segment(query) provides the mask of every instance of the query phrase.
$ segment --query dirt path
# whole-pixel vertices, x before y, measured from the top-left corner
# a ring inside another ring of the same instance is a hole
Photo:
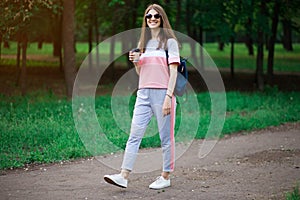
[[[106,184],[103,180],[103,175],[116,172],[95,159],[81,160],[69,163],[64,163],[47,166],[39,166],[34,169],[27,170],[22,169],[2,172],[0,179],[0,195],[1,199],[97,199],[182,199],[280,199],[284,199],[285,191],[291,191],[298,181],[300,184],[300,123],[293,123],[274,128],[253,132],[246,135],[240,134],[222,139],[217,144],[211,153],[203,159],[199,159],[197,155],[202,141],[198,140],[193,143],[190,148],[176,163],[176,170],[172,176],[172,187],[162,190],[156,191],[148,189],[148,185],[161,173],[157,171],[141,174],[131,174],[129,185],[128,189],[122,189]]]

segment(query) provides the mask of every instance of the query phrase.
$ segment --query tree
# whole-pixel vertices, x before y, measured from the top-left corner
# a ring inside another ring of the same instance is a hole
[[[17,35],[18,39],[18,51],[17,64],[21,63],[20,62],[20,55],[22,54],[22,65],[18,82],[21,86],[21,92],[24,96],[26,92],[26,57],[28,38],[29,27],[32,25],[30,22],[33,14],[38,7],[42,6],[47,4],[47,2],[35,2],[27,0],[14,0],[16,1],[8,0],[2,0],[0,4],[1,17],[0,22],[1,31],[0,35],[4,37],[7,40],[16,35]],[[22,53],[21,52],[22,49]]]
[[[272,16],[271,34],[269,38],[268,45],[268,61],[267,66],[268,72],[268,79],[267,79],[269,83],[272,83],[273,76],[273,72],[274,54],[275,42],[276,40],[277,28],[279,20],[279,14],[281,5],[281,1],[279,0],[275,0],[275,1],[272,8],[273,11]]]
[[[245,27],[245,44],[248,50],[248,55],[252,56],[254,55],[253,40],[253,31],[254,11],[254,0],[248,0],[244,1],[243,2],[243,10],[245,18],[242,20],[241,25]]]
[[[267,17],[266,19],[267,14],[266,7],[266,3],[265,1],[261,1],[258,5],[257,20],[257,49],[256,68],[256,83],[259,90],[263,90],[264,88],[263,66],[263,61],[264,55],[263,51],[264,47],[264,38],[267,26]]]
[[[23,60],[22,65],[20,78],[20,82],[19,80],[17,81],[21,83],[21,90],[23,95],[25,94],[26,90],[26,56],[27,38],[27,34],[26,25],[28,22],[29,17],[30,19],[30,12],[32,8],[32,6],[27,2],[29,1],[22,1],[12,2],[7,0],[5,1],[1,1],[0,5],[1,11],[1,19],[0,23],[1,27],[1,35],[2,35],[8,40],[11,36],[16,35],[14,34],[20,35],[20,43],[23,43],[22,48],[23,52],[22,55]],[[19,51],[21,48],[18,48]],[[19,61],[16,62],[19,63]]]
[[[240,2],[235,0],[231,0],[223,3],[222,6],[223,13],[220,20],[221,21],[223,25],[222,26],[220,25],[219,27],[225,27],[225,31],[221,32],[225,41],[229,40],[231,45],[230,56],[230,66],[231,76],[233,79],[234,75],[234,48],[235,38],[236,36],[235,29],[241,18],[243,14],[242,9],[241,3]]]
[[[64,61],[63,67],[66,85],[66,93],[68,98],[72,98],[73,86],[76,75],[76,68],[75,51],[74,47],[75,41],[74,35],[75,25],[75,0],[64,0],[63,3],[63,26],[62,30],[63,36]]]
[[[191,58],[193,59],[196,66],[199,66],[199,69],[203,71],[204,69],[204,59],[202,45],[203,47],[203,31],[210,28],[211,23],[206,23],[208,22],[210,18],[209,14],[210,12],[210,8],[206,2],[204,1],[187,0],[185,8],[186,8],[185,23],[186,21],[186,32],[190,37],[199,42],[201,46],[199,51],[200,53],[200,60],[197,59],[196,51],[196,44],[193,42],[190,43],[191,53]]]
[[[296,1],[282,0],[283,7],[282,5],[281,11],[282,11],[280,15],[281,17],[281,21],[283,29],[282,43],[284,48],[288,51],[293,51],[292,40],[292,31],[295,30],[298,32],[300,32],[300,1]]]
[[[292,33],[291,20],[289,19],[284,19],[282,20],[283,30],[283,34],[282,41],[284,49],[286,49],[288,51],[293,51],[292,40]]]
[[[61,71],[63,66],[62,61],[62,3],[63,5],[62,0],[53,0],[53,5],[51,17],[50,16],[51,26],[52,38],[51,38],[53,45],[53,56],[59,57],[60,69]]]
[[[43,33],[47,31],[48,22],[49,18],[48,14],[51,13],[51,9],[56,6],[53,3],[54,0],[37,1],[31,0],[2,0],[0,3],[0,11],[1,15],[0,20],[0,34],[4,39],[6,41],[15,39],[18,43],[17,53],[17,61],[18,79],[17,81],[21,88],[21,92],[23,96],[26,92],[26,77],[27,45],[30,40],[38,40]]]

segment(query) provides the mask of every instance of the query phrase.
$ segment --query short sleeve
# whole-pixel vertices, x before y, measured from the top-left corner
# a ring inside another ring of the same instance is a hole
[[[167,48],[169,56],[168,60],[169,64],[175,64],[175,63],[179,64],[180,62],[180,56],[178,43],[174,38],[170,38],[169,40],[168,38],[167,44]]]

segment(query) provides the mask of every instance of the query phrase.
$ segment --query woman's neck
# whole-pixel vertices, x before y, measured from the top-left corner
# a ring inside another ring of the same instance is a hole
[[[156,29],[151,29],[151,33],[152,39],[160,40],[159,39],[160,28],[154,28]]]

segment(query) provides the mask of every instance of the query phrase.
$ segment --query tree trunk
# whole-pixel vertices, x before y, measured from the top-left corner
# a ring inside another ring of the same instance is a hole
[[[111,37],[110,46],[110,59],[108,60],[112,61],[110,65],[111,79],[112,83],[114,81],[115,77],[115,63],[114,59],[115,53],[115,37]],[[113,28],[113,36],[115,33],[115,28]]]
[[[127,50],[134,48],[136,45],[136,43],[131,43],[132,41],[129,36],[126,35],[126,38],[125,36],[123,41],[122,39],[122,52],[127,53],[127,58],[129,55],[129,51]],[[130,30],[130,29],[135,27],[132,26],[131,28],[131,21],[130,21],[126,19],[124,20],[123,18],[123,22],[124,24],[125,30]],[[131,0],[126,0],[125,3],[127,7],[133,7],[132,2]],[[130,69],[132,67],[131,63],[128,58],[126,60],[126,61],[128,69]],[[134,11],[132,8],[130,11],[130,15],[133,16],[134,15]],[[134,17],[130,18],[132,19]]]
[[[92,28],[93,28],[91,24],[92,23],[89,23],[88,34],[88,52],[90,55],[88,57],[88,64],[90,71],[92,68],[92,63],[93,61],[91,53],[93,48],[93,44],[91,43],[93,43],[92,36]]]
[[[63,3],[63,36],[64,58],[64,68],[63,66],[66,85],[66,94],[68,98],[72,98],[73,86],[75,80],[76,72],[75,50],[74,47],[75,42],[74,38],[75,18],[74,13],[75,15],[75,0],[64,0]]]
[[[17,35],[17,49],[16,62],[17,72],[16,77],[18,87],[19,86],[21,85],[21,70],[20,66],[21,54],[21,37],[19,32]]]
[[[188,36],[191,36],[191,25],[190,21],[191,17],[190,0],[187,0],[186,3],[186,13],[185,20],[186,28]]]
[[[10,47],[9,42],[6,40],[4,40],[4,46],[3,47],[7,49],[11,48]]]
[[[0,33],[0,64],[1,66],[1,62],[2,48],[2,35]]]
[[[225,43],[220,41],[218,43],[218,50],[220,51],[224,51],[224,49]]]
[[[21,51],[22,43],[20,40],[18,40],[17,45],[17,59],[16,64],[17,68],[20,68],[21,55]]]
[[[276,38],[277,29],[279,18],[279,13],[280,5],[279,1],[276,1],[274,7],[272,20],[271,35],[269,39],[269,49],[268,53],[267,76],[268,77],[267,79],[269,84],[272,84],[273,77],[273,73],[274,49]]]
[[[92,52],[93,48],[93,2],[94,1],[90,2],[89,13],[89,18],[88,22],[89,20],[88,27],[88,52],[90,55],[88,57],[88,65],[90,70],[92,70],[92,67],[93,57],[90,53]]]
[[[58,57],[61,55],[62,43],[62,18],[61,14],[56,14],[54,17],[53,22],[53,36],[54,34],[53,41],[53,56]]]
[[[38,42],[38,49],[41,50],[43,46],[43,39],[39,39]]]
[[[177,30],[178,31],[180,27],[181,17],[181,1],[179,0],[176,1],[177,7],[177,11],[175,12],[177,12],[176,17],[175,28],[174,26],[175,30]]]
[[[53,38],[53,56],[58,57],[59,57],[59,63],[60,71],[63,71],[63,67],[62,44],[62,22],[62,14],[60,13],[56,14],[55,14],[53,18],[53,23],[52,28],[54,37]],[[60,6],[62,3],[63,2],[60,2]]]
[[[246,46],[248,49],[248,55],[252,56],[254,55],[253,40],[252,36],[251,36],[253,31],[253,14],[252,15],[252,16],[249,16],[247,20],[246,27],[245,25],[246,29],[246,37],[245,42]],[[255,13],[254,12],[254,2],[255,1],[251,0],[251,5],[249,9],[251,9],[251,11],[250,13]]]
[[[89,23],[88,32],[88,52],[90,53],[91,52],[93,48],[93,43],[92,45],[93,41],[92,39],[93,35],[92,33],[93,25],[92,27],[91,23]]]
[[[191,42],[190,44],[191,48],[191,56],[194,62],[197,67],[200,67],[200,65],[199,61],[197,57],[196,50],[196,44],[195,42]],[[197,36],[197,32],[196,27],[193,27],[193,29],[191,37],[195,40],[200,39]]]
[[[201,26],[199,26],[199,30],[200,46],[200,71],[203,72],[204,72],[204,58],[203,45],[204,41],[203,43],[203,27]]]
[[[231,43],[231,47],[230,58],[230,65],[231,77],[233,80],[234,76],[234,45],[235,41],[233,36],[232,35],[230,39]]]
[[[127,21],[130,22],[129,25],[129,29],[125,29],[128,30],[131,28],[135,28],[140,25],[138,25],[136,24],[137,20],[137,9],[132,9],[132,16],[131,21],[129,21],[126,19],[126,24],[127,22]],[[131,37],[130,41],[128,42],[133,42],[132,43],[130,47],[130,43],[126,44],[129,45],[127,46],[131,48],[135,48],[137,47],[138,39],[137,37]],[[130,1],[128,2],[133,2],[131,3],[127,4],[131,7],[136,8],[139,6],[140,1],[137,0],[133,0],[133,1],[134,2]],[[132,66],[130,61],[128,59],[128,66]],[[128,54],[129,56],[129,51]]]
[[[262,26],[264,22],[260,22],[262,23],[258,26],[257,36],[258,34],[257,41],[257,50],[256,69],[256,83],[259,90],[263,90],[264,88],[263,69],[263,60],[264,54],[263,56],[264,37],[264,33],[263,26]],[[260,10],[260,15],[263,16],[267,13],[265,11],[266,9],[266,4],[263,0],[261,3]],[[259,19],[260,20],[264,21],[265,20]]]
[[[99,37],[98,24],[97,9],[96,11],[97,7],[97,1],[95,0],[93,0],[94,6],[93,12],[94,22],[95,39],[96,43],[96,63],[97,69],[100,64],[99,57],[99,50],[98,46],[99,42]]]
[[[88,27],[88,48],[89,46],[88,50],[89,54],[92,50],[93,46],[92,42],[93,44],[93,22],[92,24],[93,20],[93,0],[90,4],[89,11],[89,18],[88,22],[89,20]]]
[[[136,28],[137,24],[136,25],[137,19],[137,9],[133,9],[132,18],[132,28]],[[140,2],[141,1],[135,0],[134,0],[134,4],[133,7],[136,8],[137,8]],[[134,42],[137,43],[137,42],[138,41]]]
[[[264,88],[263,71],[263,56],[264,58],[263,51],[263,35],[262,37],[263,32],[262,31],[258,31],[258,38],[257,51],[256,68],[256,83],[259,90],[263,90]]]
[[[282,19],[283,31],[283,39],[282,37],[283,47],[288,51],[293,51],[292,40],[292,33],[291,20],[289,19],[284,19],[283,21]]]
[[[265,43],[265,50],[268,51],[269,51],[269,41],[270,39],[267,35],[267,33],[264,39]],[[268,26],[266,27],[269,27],[269,23]]]
[[[219,34],[217,37],[218,46],[218,50],[220,51],[224,51],[224,48],[225,44],[222,40],[221,42],[221,37]]]
[[[254,55],[253,40],[250,35],[251,34],[247,34],[246,36],[246,40],[245,43],[248,50],[248,55],[253,56]]]
[[[27,75],[26,70],[26,62],[27,46],[28,39],[27,37],[27,33],[23,33],[22,36],[22,64],[20,80],[21,86],[21,92],[23,96],[26,94],[26,88],[27,90],[26,83],[26,79]]]

